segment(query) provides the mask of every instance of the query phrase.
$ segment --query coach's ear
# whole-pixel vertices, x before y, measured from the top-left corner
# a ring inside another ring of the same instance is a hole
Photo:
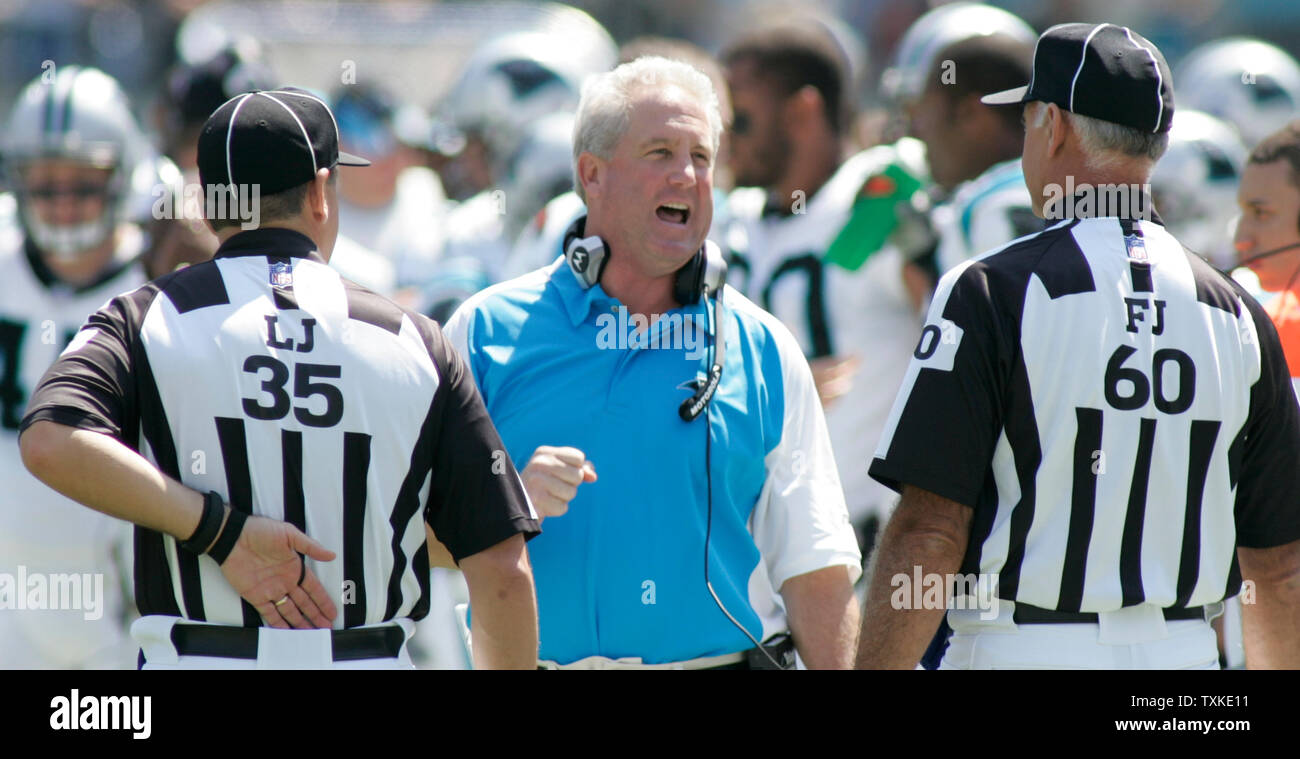
[[[577,162],[577,176],[588,199],[586,203],[590,204],[592,197],[600,197],[605,172],[604,161],[592,153],[583,151],[579,156]]]

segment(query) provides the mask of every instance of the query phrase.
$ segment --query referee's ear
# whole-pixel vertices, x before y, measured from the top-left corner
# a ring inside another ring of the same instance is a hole
[[[1046,110],[1045,119],[1048,132],[1047,147],[1048,155],[1055,157],[1064,149],[1067,138],[1072,129],[1067,123],[1066,112],[1054,103],[1045,103],[1042,107]]]
[[[332,177],[332,173],[330,169],[323,168],[318,170],[311,183],[307,195],[308,210],[314,222],[323,225],[328,223],[331,215],[337,213],[337,208],[331,204],[329,191]]]

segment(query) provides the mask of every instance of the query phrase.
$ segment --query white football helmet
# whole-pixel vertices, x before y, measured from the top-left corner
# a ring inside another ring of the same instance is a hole
[[[1156,207],[1170,232],[1187,247],[1223,270],[1231,268],[1234,260],[1231,225],[1236,213],[1236,191],[1247,153],[1235,130],[1228,124],[1208,114],[1179,107],[1173,118],[1168,149],[1155,167],[1150,179]]]
[[[607,35],[591,37],[584,43],[537,32],[521,32],[500,36],[490,40],[471,55],[460,77],[438,108],[438,120],[464,133],[477,133],[486,142],[496,169],[502,171],[521,144],[530,125],[550,113],[576,111],[583,81],[587,76],[609,70],[617,62],[617,48]]]
[[[0,145],[8,178],[19,203],[19,216],[25,232],[39,249],[62,260],[73,260],[83,252],[102,243],[113,232],[119,222],[140,216],[142,198],[151,194],[150,189],[160,178],[152,149],[131,112],[127,98],[114,78],[96,69],[69,65],[37,78],[23,90],[11,112]],[[24,181],[25,169],[38,162],[51,159],[70,160],[110,171],[103,213],[95,220],[65,227],[42,222],[31,203],[30,189]]]
[[[513,241],[533,217],[553,198],[574,188],[572,141],[575,117],[573,113],[561,112],[551,114],[539,120],[529,128],[519,148],[509,162],[507,179],[504,185],[506,205],[505,235],[507,240]]]
[[[1250,148],[1295,118],[1300,108],[1300,64],[1282,49],[1261,40],[1243,37],[1235,37],[1212,41],[1193,50],[1181,61],[1174,74],[1178,107],[1199,110],[1228,122],[1238,130],[1246,146]]]
[[[956,2],[932,9],[917,19],[907,30],[900,41],[891,66],[882,73],[881,94],[888,99],[898,102],[904,102],[920,96],[938,54],[952,44],[976,37],[1001,34],[1033,46],[1039,36],[1027,23],[1012,13],[986,4],[971,2]]]

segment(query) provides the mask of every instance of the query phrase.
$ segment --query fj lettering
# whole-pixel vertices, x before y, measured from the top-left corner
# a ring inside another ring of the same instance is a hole
[[[1145,298],[1131,298],[1125,297],[1126,308],[1127,332],[1138,333],[1137,322],[1146,322],[1146,312],[1152,309],[1152,302]],[[1154,302],[1155,318],[1150,330],[1153,335],[1162,335],[1164,328],[1163,310],[1168,302],[1156,299]]]

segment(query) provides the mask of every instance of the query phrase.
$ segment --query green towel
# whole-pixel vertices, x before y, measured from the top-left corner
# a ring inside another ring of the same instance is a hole
[[[922,186],[922,182],[899,163],[891,163],[882,170],[870,176],[864,183],[855,201],[848,221],[827,250],[823,261],[835,264],[850,271],[856,271],[881,247],[894,231],[898,224],[897,205],[908,200]]]

